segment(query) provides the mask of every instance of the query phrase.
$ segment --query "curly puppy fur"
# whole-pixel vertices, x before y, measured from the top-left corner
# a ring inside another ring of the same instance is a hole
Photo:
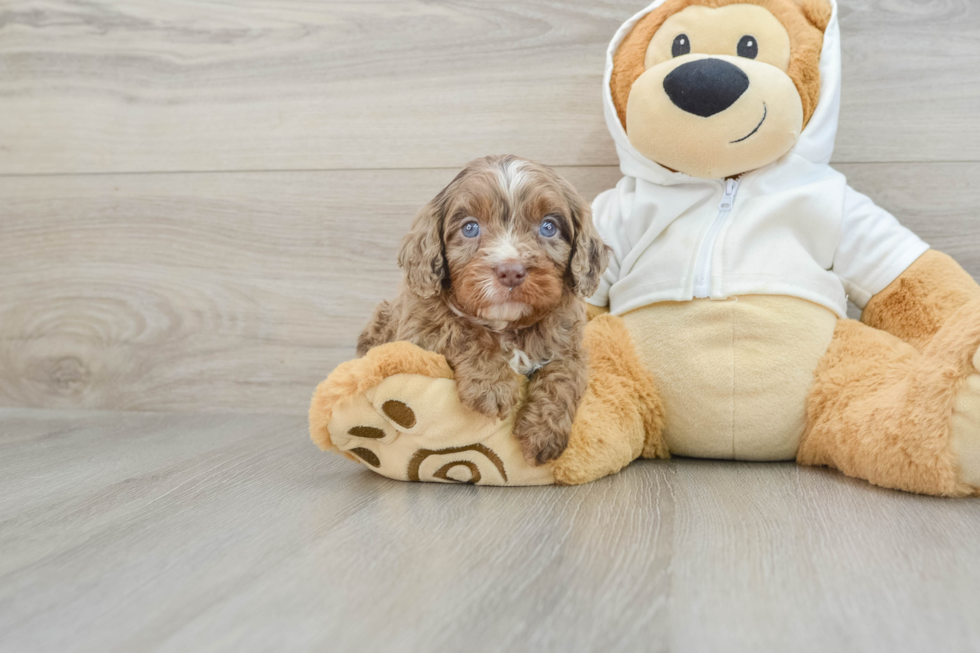
[[[460,399],[465,405],[485,415],[506,418],[521,398],[518,372],[530,378],[527,397],[513,430],[528,461],[540,465],[557,458],[566,448],[574,417],[587,384],[587,360],[582,344],[586,313],[582,299],[594,293],[607,263],[607,250],[592,224],[590,207],[571,185],[546,166],[511,156],[481,158],[471,163],[418,214],[398,253],[405,279],[395,300],[381,303],[358,342],[358,355],[386,342],[407,341],[444,356],[454,370]]]

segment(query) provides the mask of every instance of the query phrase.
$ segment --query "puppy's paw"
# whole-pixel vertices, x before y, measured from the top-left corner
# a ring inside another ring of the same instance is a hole
[[[508,417],[520,399],[520,386],[515,378],[495,383],[478,380],[468,380],[458,377],[457,384],[459,397],[464,406],[485,416],[502,420]]]
[[[518,440],[525,458],[529,464],[540,466],[556,459],[564,452],[568,445],[571,428],[571,419],[562,419],[554,421],[542,419],[532,411],[526,411],[518,418],[514,431],[514,437]]]

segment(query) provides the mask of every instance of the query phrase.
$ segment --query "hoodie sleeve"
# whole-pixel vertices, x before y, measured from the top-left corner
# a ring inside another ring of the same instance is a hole
[[[863,310],[872,297],[883,290],[923,254],[929,250],[929,246],[910,230],[901,225],[895,217],[875,204],[871,199],[848,186],[845,192],[842,227],[839,242],[834,256],[833,271],[841,278],[850,300]]]
[[[623,217],[621,213],[620,189],[618,187],[606,191],[597,196],[592,205],[593,219],[595,225],[600,236],[610,249],[608,266],[602,276],[597,291],[585,301],[595,306],[604,307],[609,307],[609,293],[612,285],[619,280],[622,251],[622,245],[617,237],[622,234],[622,230],[618,228],[622,223]]]

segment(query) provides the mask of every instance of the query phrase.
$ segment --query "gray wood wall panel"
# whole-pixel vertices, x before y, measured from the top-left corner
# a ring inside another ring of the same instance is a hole
[[[590,197],[616,182],[615,155],[601,118],[599,91],[605,45],[619,23],[644,4],[635,0],[467,3],[394,0],[366,3],[272,0],[237,2],[10,0],[0,8],[0,405],[60,408],[302,412],[312,386],[353,351],[352,343],[375,302],[393,292],[398,276],[393,253],[412,214],[470,158],[509,151],[559,166]],[[957,256],[974,275],[980,274],[980,231],[976,226],[980,123],[975,118],[980,92],[980,7],[968,0],[842,0],[846,84],[838,149],[841,170],[935,246]]]
[[[352,356],[355,339],[377,301],[393,294],[400,274],[395,263],[396,246],[415,211],[455,175],[455,169],[420,170],[0,177],[4,216],[0,223],[0,405],[61,408],[303,413],[314,385],[339,363]],[[940,164],[851,164],[840,166],[858,188],[870,194],[938,248],[957,256],[971,273],[980,277],[980,232],[977,219],[979,163]],[[617,183],[617,168],[562,168],[562,172],[590,198]]]
[[[606,44],[620,23],[644,5],[645,0],[584,0],[476,3],[401,1],[253,0],[215,3],[130,0],[77,3],[69,0],[6,0],[0,14],[0,174],[158,171],[455,167],[478,155],[510,151],[559,165],[609,165],[617,162],[602,120],[599,96]],[[839,162],[972,161],[980,160],[980,121],[975,120],[980,94],[980,6],[972,0],[841,0],[845,78],[842,125],[837,157]]]

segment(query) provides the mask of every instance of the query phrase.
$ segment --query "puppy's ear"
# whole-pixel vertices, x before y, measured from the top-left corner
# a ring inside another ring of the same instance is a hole
[[[600,237],[593,223],[590,205],[569,184],[563,183],[565,194],[571,208],[571,217],[575,233],[568,267],[566,271],[566,279],[572,291],[581,298],[587,298],[594,294],[598,287],[600,279],[608,263],[608,248]]]
[[[424,298],[429,298],[438,294],[447,278],[442,231],[444,220],[445,199],[447,190],[443,190],[437,197],[424,206],[416,216],[409,232],[403,239],[398,254],[398,263],[405,273],[405,280],[410,291]]]

